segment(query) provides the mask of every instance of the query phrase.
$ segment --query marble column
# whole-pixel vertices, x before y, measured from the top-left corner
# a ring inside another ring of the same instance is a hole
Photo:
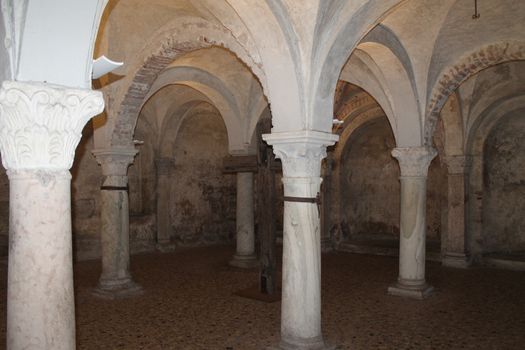
[[[237,179],[236,214],[236,253],[233,258],[229,263],[232,266],[243,268],[253,268],[260,265],[255,253],[254,215],[254,201],[253,174],[250,172],[237,172]]]
[[[396,284],[388,288],[389,294],[394,295],[422,299],[429,295],[433,288],[425,282],[426,236],[426,199],[428,167],[437,153],[433,148],[421,147],[395,148],[391,153],[399,162],[401,174],[400,179],[401,184],[400,207],[400,244],[399,267],[399,276]]]
[[[448,193],[446,225],[446,229],[442,238],[442,264],[449,267],[466,268],[470,266],[470,260],[466,245],[465,224],[465,175],[467,171],[467,157],[463,156],[448,156],[446,161],[448,172]]]
[[[82,130],[89,119],[103,110],[104,102],[100,92],[70,88],[48,84],[4,81],[0,90],[0,147],[3,165],[7,169],[10,185],[10,209],[7,305],[7,349],[75,349],[75,320],[72,261],[71,197],[71,176],[69,172],[73,162],[75,150],[80,140]]]
[[[311,131],[302,131],[298,132],[286,132],[263,135],[264,140],[272,146],[277,157],[281,159],[283,167],[284,201],[282,288],[281,319],[281,340],[278,349],[330,349],[323,340],[321,329],[321,267],[320,222],[318,204],[314,202],[320,191],[321,160],[326,156],[326,147],[335,143],[338,137],[334,134]]]
[[[175,250],[175,245],[171,242],[170,235],[171,231],[170,218],[170,187],[171,189],[170,180],[170,173],[173,166],[173,158],[159,158],[155,160],[157,175],[157,188],[156,192],[157,196],[157,242],[156,249],[162,252],[169,252]]]
[[[129,206],[127,170],[138,150],[133,149],[116,149],[101,149],[92,151],[97,161],[101,165],[103,178],[101,189],[101,241],[102,271],[98,285],[94,291],[95,295],[104,298],[113,299],[137,295],[142,293],[142,288],[132,280],[129,267],[130,256],[129,241]]]

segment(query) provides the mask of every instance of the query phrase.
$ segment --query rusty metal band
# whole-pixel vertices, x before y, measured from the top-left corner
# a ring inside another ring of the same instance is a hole
[[[293,197],[285,196],[284,199],[284,201],[290,202],[309,203],[318,204],[319,202],[319,198],[317,197],[310,198],[308,197]]]
[[[127,186],[101,186],[101,190],[114,191],[128,191],[129,189],[129,187]]]

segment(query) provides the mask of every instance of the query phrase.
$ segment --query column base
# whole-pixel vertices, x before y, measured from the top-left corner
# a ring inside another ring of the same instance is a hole
[[[112,300],[119,299],[127,298],[142,295],[144,292],[143,288],[139,285],[131,280],[129,280],[126,282],[117,284],[109,282],[100,283],[92,292],[93,295],[100,298]]]
[[[176,250],[176,245],[174,244],[169,241],[165,242],[158,242],[156,245],[156,250],[162,253],[167,253],[172,252]]]
[[[260,262],[259,261],[255,255],[241,255],[235,254],[232,260],[230,260],[229,265],[234,267],[248,269],[258,268],[260,266]]]
[[[447,267],[458,268],[469,268],[471,264],[471,261],[469,256],[463,253],[445,253],[442,257],[442,265]]]
[[[434,288],[426,283],[415,285],[408,285],[402,284],[398,282],[395,285],[388,287],[388,294],[390,295],[409,298],[420,300],[424,299],[431,295],[434,289]]]
[[[320,338],[308,339],[281,339],[279,345],[275,347],[270,347],[266,350],[335,350],[337,346],[325,343],[321,336]]]

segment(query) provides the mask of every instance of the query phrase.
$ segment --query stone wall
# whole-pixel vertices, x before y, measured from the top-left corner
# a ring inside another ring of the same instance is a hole
[[[74,163],[71,169],[72,179],[72,222],[74,249],[74,254],[76,259],[81,260],[98,258],[100,254],[100,188],[102,180],[101,170],[97,162],[92,154],[93,146],[93,128],[92,123],[88,123],[83,130],[83,135],[81,141],[76,150]]]
[[[172,240],[178,245],[186,246],[205,245],[231,242],[235,236],[236,188],[236,180],[235,175],[222,174],[223,158],[228,155],[228,145],[226,128],[219,114],[206,113],[189,116],[183,121],[178,133],[174,150],[175,167],[171,175],[171,194],[170,213],[172,229]]]
[[[171,193],[170,214],[172,240],[179,246],[192,246],[213,244],[230,243],[235,236],[235,175],[226,175],[222,173],[222,162],[227,153],[227,133],[220,115],[212,113],[191,115],[183,122],[176,137],[174,151],[174,168],[171,174],[171,188],[165,189]],[[72,197],[73,227],[76,259],[94,259],[100,256],[100,197],[99,189],[101,181],[100,168],[91,153],[93,146],[93,135],[91,123],[85,128],[83,138],[77,150],[74,166],[71,171],[73,176]],[[132,253],[144,252],[154,250],[156,241],[156,175],[155,161],[156,155],[154,147],[156,135],[149,127],[145,120],[139,119],[134,138],[145,142],[137,146],[139,152],[129,169],[130,227],[130,243]],[[7,226],[8,204],[5,200],[5,235],[7,235]],[[8,185],[5,174],[0,180],[5,179],[5,198],[8,198]],[[1,203],[4,196],[0,196]]]
[[[483,224],[482,243],[483,251],[504,253],[513,252],[525,252],[525,173],[524,169],[525,159],[525,110],[520,110],[506,116],[492,129],[485,142],[483,164],[484,162],[483,177],[484,182],[483,197],[483,213],[482,220]]]
[[[399,232],[399,215],[400,197],[399,166],[397,160],[391,156],[392,149],[396,147],[388,120],[384,117],[372,121],[365,124],[352,133],[340,160],[340,164],[334,167],[335,171],[340,171],[340,184],[333,183],[331,197],[340,196],[341,210],[339,223],[331,223],[332,227],[339,224],[343,239],[355,239],[398,238]],[[439,240],[441,233],[441,210],[446,192],[446,174],[440,165],[439,159],[435,158],[431,164],[429,171],[427,197],[427,236],[429,240]]]

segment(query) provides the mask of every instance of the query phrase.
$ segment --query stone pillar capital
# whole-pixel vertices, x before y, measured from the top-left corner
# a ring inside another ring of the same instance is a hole
[[[471,160],[467,156],[461,155],[457,155],[459,156],[449,156],[445,157],[445,160],[449,174],[453,175],[457,175],[464,174],[466,173],[471,164]]]
[[[400,167],[401,177],[426,177],[428,173],[428,168],[433,158],[437,155],[437,151],[433,148],[429,147],[403,147],[393,149],[392,156],[398,160]]]
[[[334,144],[338,139],[338,135],[322,132],[306,130],[307,131],[286,132],[282,132],[263,135],[263,139],[269,144],[273,146],[274,154],[282,161],[284,177],[292,178],[303,177],[301,178],[320,177],[321,160],[326,157],[326,147]]]
[[[133,163],[135,157],[139,150],[132,148],[114,148],[110,149],[98,149],[91,151],[102,168],[102,172],[104,176],[126,176],[128,167]]]
[[[36,169],[57,170],[66,170],[72,167],[75,150],[81,138],[81,132],[86,123],[94,116],[102,112],[104,107],[104,100],[101,92],[87,89],[76,89],[44,83],[30,82],[4,81],[0,90],[0,148],[4,167],[9,170],[32,170]]]
[[[174,165],[174,158],[162,157],[160,158],[156,158],[155,160],[155,164],[157,171],[157,175],[161,175],[160,176],[164,175],[166,176],[170,174],[171,169]]]

